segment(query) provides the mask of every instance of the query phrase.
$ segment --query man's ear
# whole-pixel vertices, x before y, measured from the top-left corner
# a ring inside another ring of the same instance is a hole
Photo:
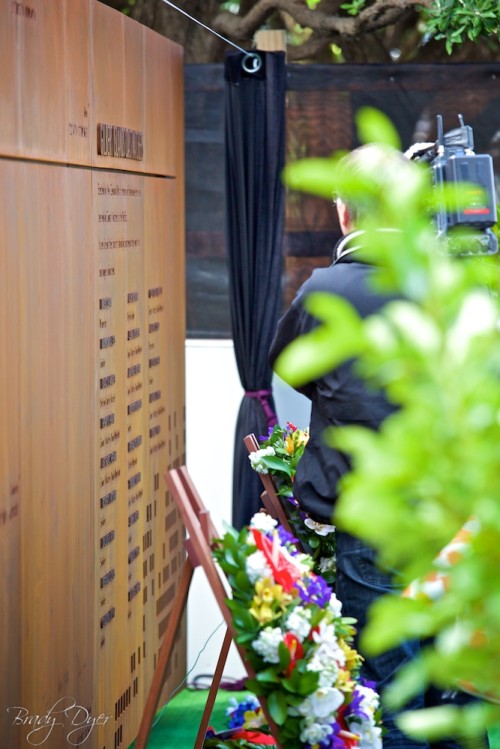
[[[336,204],[338,214],[339,222],[341,230],[344,235],[352,231],[352,227],[353,228],[351,215],[347,206],[341,199],[337,199]]]

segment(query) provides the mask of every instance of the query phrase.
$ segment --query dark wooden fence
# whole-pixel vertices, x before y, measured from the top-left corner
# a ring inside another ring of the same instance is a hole
[[[389,116],[399,131],[404,149],[416,141],[434,141],[436,136],[436,114],[443,114],[445,130],[458,126],[458,113],[462,114],[474,132],[476,151],[494,155],[498,191],[500,196],[500,62],[476,65],[287,65],[287,161],[310,156],[327,156],[338,149],[350,149],[358,145],[354,118],[359,108],[366,105],[378,108]],[[187,324],[189,337],[214,338],[231,338],[227,294],[227,279],[224,238],[224,81],[222,65],[191,65],[185,71],[186,110],[187,298]],[[329,201],[289,190],[286,205],[286,229],[284,242],[285,270],[283,285],[284,304],[288,302],[298,286],[315,266],[330,264],[332,249],[339,235],[335,213]]]

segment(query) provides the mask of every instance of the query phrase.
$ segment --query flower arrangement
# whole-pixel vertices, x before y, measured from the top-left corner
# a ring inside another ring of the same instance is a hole
[[[362,681],[358,675],[362,658],[351,645],[354,632],[354,620],[342,616],[340,603],[326,581],[312,571],[314,564],[310,556],[298,551],[295,539],[265,513],[260,512],[253,517],[249,526],[240,532],[230,528],[214,547],[214,556],[227,576],[234,597],[228,602],[236,632],[236,642],[244,648],[247,659],[255,671],[255,678],[247,680],[246,687],[257,696],[265,698],[269,714],[278,727],[280,744],[286,749],[381,749],[381,729],[379,721],[379,698],[371,685]]]
[[[302,546],[313,558],[315,572],[323,576],[329,583],[333,583],[335,578],[335,526],[319,523],[311,518],[302,510],[298,501],[294,496],[294,480],[298,462],[302,456],[309,437],[308,429],[302,431],[288,421],[285,427],[278,425],[270,428],[267,436],[260,437],[258,450],[250,453],[249,458],[252,468],[258,473],[271,475],[277,488],[277,494],[287,500],[287,514],[292,528]]]

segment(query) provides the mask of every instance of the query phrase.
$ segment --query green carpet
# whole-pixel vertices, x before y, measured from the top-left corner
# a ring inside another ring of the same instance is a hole
[[[186,688],[175,697],[164,707],[158,711],[147,745],[148,749],[193,749],[194,744],[208,694],[206,690],[194,690]],[[217,697],[209,724],[218,731],[226,730],[228,726],[225,713],[231,698],[241,701],[248,696],[248,692],[221,691],[220,690]],[[490,731],[490,749],[500,749],[500,726]],[[128,748],[133,749],[135,742]]]
[[[185,688],[166,705],[157,712],[147,745],[148,749],[193,749],[199,726],[208,695],[208,691]],[[248,692],[220,691],[217,696],[210,720],[210,725],[217,731],[227,730],[228,726],[226,711],[232,696],[239,702],[248,696]],[[128,748],[133,749],[135,742]]]

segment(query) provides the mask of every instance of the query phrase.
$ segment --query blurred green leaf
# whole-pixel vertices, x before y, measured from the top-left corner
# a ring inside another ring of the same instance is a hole
[[[284,724],[286,720],[288,712],[287,702],[282,692],[274,691],[268,696],[268,707],[270,715],[277,725],[280,726]]]
[[[401,143],[399,135],[391,120],[379,110],[371,107],[362,107],[358,112],[356,118],[357,129],[361,140],[365,143],[377,143],[384,144],[399,150],[401,149]]]

